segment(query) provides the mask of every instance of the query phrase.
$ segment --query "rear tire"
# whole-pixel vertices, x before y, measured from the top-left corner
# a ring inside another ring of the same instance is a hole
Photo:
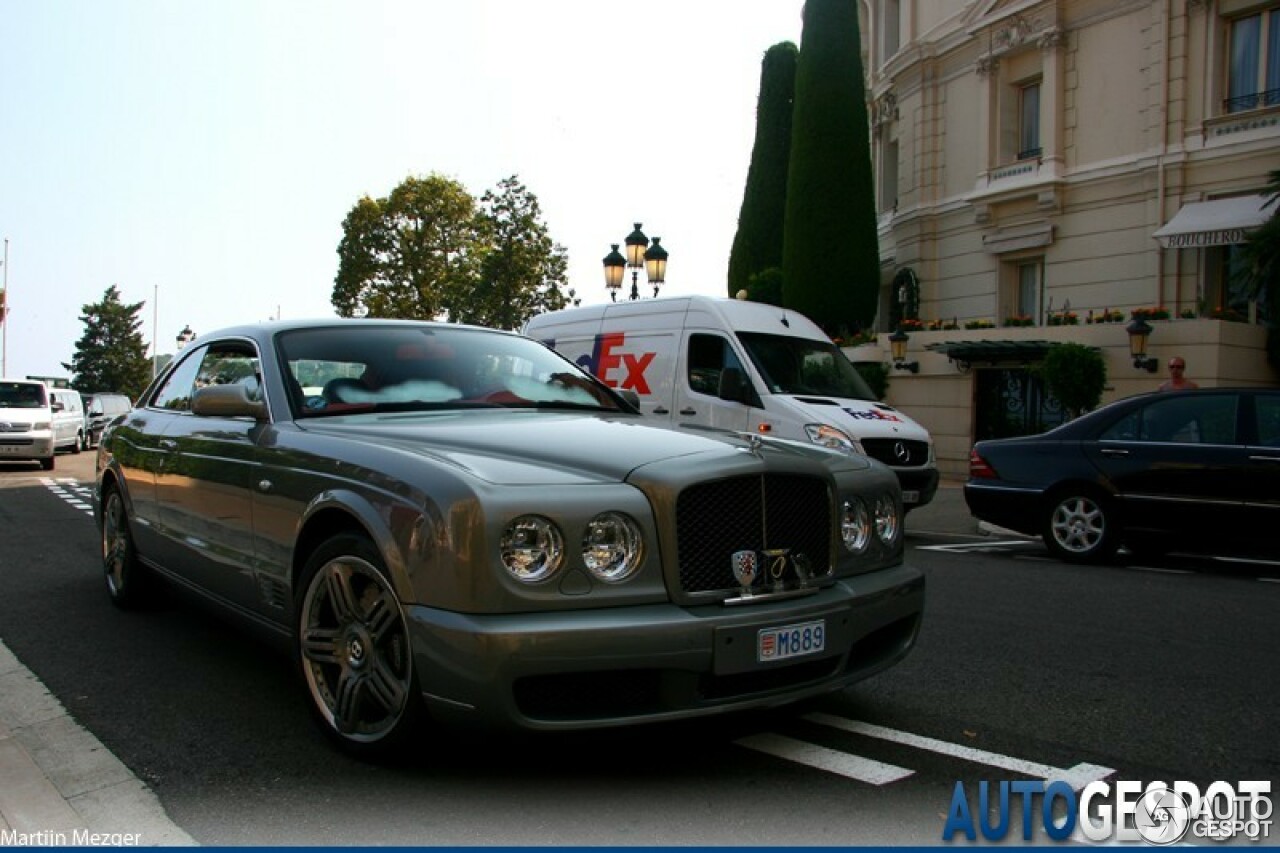
[[[326,541],[308,558],[295,591],[295,654],[310,700],[310,705],[324,731],[345,751],[364,760],[385,760],[409,744],[425,711],[418,685],[403,606],[395,592],[382,559],[372,542],[362,535],[342,533]]]
[[[1058,558],[1069,562],[1088,563],[1102,562],[1111,558],[1117,550],[1120,537],[1112,503],[1109,498],[1095,490],[1083,487],[1061,491],[1050,498],[1042,529],[1042,538],[1049,551]]]
[[[113,604],[122,609],[136,609],[149,602],[153,581],[145,567],[139,562],[133,541],[126,506],[118,487],[108,487],[104,494],[102,514],[102,556],[107,592]]]

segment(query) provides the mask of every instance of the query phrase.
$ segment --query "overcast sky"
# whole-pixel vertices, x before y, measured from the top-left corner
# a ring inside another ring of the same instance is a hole
[[[475,197],[514,174],[538,197],[552,238],[568,249],[570,284],[587,303],[606,301],[601,259],[638,222],[671,253],[665,294],[724,294],[727,263],[751,152],[761,62],[768,47],[781,41],[800,42],[802,0],[370,0],[339,2],[321,0],[0,0],[0,237],[8,239],[9,318],[4,327],[5,374],[62,376],[84,328],[80,311],[115,283],[128,303],[143,302],[143,336],[168,354],[185,324],[198,333],[244,321],[333,315],[330,300],[343,218],[360,196],[383,197],[408,176],[439,173],[460,181]]]

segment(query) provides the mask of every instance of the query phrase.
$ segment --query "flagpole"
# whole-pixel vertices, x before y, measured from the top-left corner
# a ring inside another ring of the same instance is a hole
[[[6,236],[4,241],[3,276],[3,285],[0,289],[0,376],[7,376],[7,315],[8,311],[7,296],[8,258],[9,240]]]
[[[153,286],[153,379],[158,373],[158,284]]]

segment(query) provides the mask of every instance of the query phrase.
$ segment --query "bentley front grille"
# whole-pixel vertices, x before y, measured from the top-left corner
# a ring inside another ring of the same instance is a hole
[[[769,474],[746,476],[699,484],[683,490],[677,501],[677,526],[680,584],[685,593],[736,590],[740,586],[733,573],[733,555],[738,552],[788,549],[791,558],[804,557],[814,577],[830,572],[831,497],[825,480],[801,475]]]

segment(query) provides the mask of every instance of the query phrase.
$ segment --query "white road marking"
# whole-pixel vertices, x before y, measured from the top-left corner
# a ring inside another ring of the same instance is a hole
[[[1116,771],[1111,768],[1083,763],[1063,769],[940,740],[822,713],[804,714],[804,719],[826,726],[857,734],[868,736],[1006,770],[1046,781],[1065,781],[1077,792],[1090,782],[1105,779]]]
[[[1032,539],[1020,539],[1016,540],[990,541],[988,540],[969,543],[955,543],[939,545],[916,546],[918,550],[926,550],[946,552],[958,552],[979,551],[993,547],[1014,546],[1041,545],[1040,540]]]
[[[71,478],[55,478],[42,477],[40,481],[50,492],[74,508],[92,516],[91,490],[89,486],[80,484],[78,480]]]
[[[914,771],[855,755],[771,733],[762,733],[739,739],[736,743],[748,748],[777,757],[878,786],[889,784],[913,775]]]

